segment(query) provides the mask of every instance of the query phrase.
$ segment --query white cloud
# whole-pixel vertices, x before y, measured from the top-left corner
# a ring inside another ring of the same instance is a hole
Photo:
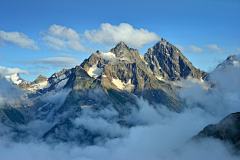
[[[152,32],[150,32],[146,29],[141,28],[139,29],[134,29],[130,24],[126,23],[122,23],[118,26],[115,26],[108,23],[102,23],[99,29],[95,30],[85,30],[84,35],[89,42],[96,43],[112,45],[115,45],[121,41],[123,41],[126,43],[135,47],[142,47],[142,45],[155,41],[160,39],[156,33]]]
[[[72,67],[80,64],[81,63],[74,58],[60,57],[54,57],[52,58],[48,58],[42,59],[31,61],[15,61],[15,63],[28,64],[48,64],[54,67]]]
[[[80,38],[77,32],[74,30],[73,29],[58,25],[54,24],[55,25],[51,25],[46,34],[44,31],[39,32],[45,36],[39,39],[45,42],[43,43],[50,48],[49,49],[54,51],[59,50],[68,50],[69,48],[74,50],[77,51],[87,51],[87,49],[79,43]]]
[[[70,40],[80,40],[80,38],[77,32],[74,30],[70,28],[68,28],[64,26],[53,24],[53,26],[52,24],[48,30],[49,34],[51,34],[51,35],[59,37]]]
[[[11,82],[7,81],[7,79],[3,78],[1,79],[0,80],[0,107],[2,107],[1,104],[16,104],[21,102],[20,100],[22,95],[28,91],[26,91],[22,90],[13,85]]]
[[[16,73],[20,73],[29,75],[29,72],[25,70],[22,70],[18,68],[8,68],[0,66],[0,75],[3,77],[12,75]]]
[[[67,43],[71,49],[73,49],[77,51],[84,51],[85,49],[85,47],[81,45],[78,41],[68,41]]]
[[[35,72],[31,72],[31,74],[36,74],[37,75],[42,74],[47,72],[44,71],[33,71]]]
[[[66,47],[67,43],[65,41],[61,40],[58,38],[57,38],[50,36],[46,36],[44,37],[39,39],[42,40],[43,40],[45,44],[45,45],[54,50],[61,50],[66,49]]]
[[[99,54],[95,52],[92,54],[96,54],[95,55],[108,61],[112,61],[110,62],[115,63],[117,60],[116,56],[114,56],[116,55],[110,52],[105,53],[101,54]]]
[[[212,51],[218,51],[219,53],[223,53],[223,51],[215,44],[211,44],[213,45],[206,45],[206,48]]]
[[[238,51],[240,51],[240,48],[237,48]]]
[[[33,39],[29,39],[29,38],[26,34],[19,32],[7,32],[0,30],[0,45],[5,46],[8,44],[17,46],[21,48],[24,48],[34,50],[40,50],[42,49],[38,47],[36,43]]]
[[[59,53],[59,55],[63,56],[72,57],[76,57],[76,55],[72,54],[63,53]]]
[[[195,46],[195,45],[191,45],[188,47],[190,47],[192,52],[202,52],[204,51],[200,48]]]

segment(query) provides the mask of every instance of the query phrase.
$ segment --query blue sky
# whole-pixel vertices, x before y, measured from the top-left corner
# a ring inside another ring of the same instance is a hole
[[[39,1],[35,0],[0,0],[0,72],[6,73],[16,71],[9,68],[18,68],[22,78],[32,81],[40,74],[48,77],[55,72],[59,71],[63,68],[71,68],[80,63],[92,53],[97,50],[108,52],[111,47],[115,46],[118,42],[123,41],[131,47],[139,50],[142,55],[157,42],[159,38],[164,38],[172,44],[177,46],[188,59],[192,62],[194,66],[208,72],[215,68],[217,64],[225,59],[230,54],[240,54],[240,0],[169,0],[136,0],[105,0],[100,1],[92,0],[85,1],[79,0],[43,0]]]

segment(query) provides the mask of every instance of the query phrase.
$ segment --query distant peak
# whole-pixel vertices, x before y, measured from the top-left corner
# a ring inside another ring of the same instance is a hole
[[[45,76],[39,75],[38,78],[47,78]]]
[[[227,60],[233,60],[231,59],[238,57],[234,54],[230,54],[227,58]]]
[[[38,78],[33,81],[33,83],[37,83],[36,84],[47,80],[47,77],[40,75],[39,74]]]

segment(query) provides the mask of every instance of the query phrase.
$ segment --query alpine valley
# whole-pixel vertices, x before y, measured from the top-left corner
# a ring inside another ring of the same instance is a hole
[[[0,82],[0,136],[1,150],[18,145],[23,148],[23,153],[33,146],[34,150],[38,150],[36,146],[40,147],[45,155],[44,147],[51,151],[51,158],[41,157],[43,159],[160,159],[214,159],[213,155],[224,154],[220,159],[239,158],[240,150],[240,71],[239,56],[231,55],[210,73],[198,69],[183,55],[179,49],[162,38],[142,56],[138,50],[130,48],[124,42],[120,42],[106,54],[98,50],[76,67],[69,69],[63,69],[59,73],[55,73],[50,77],[40,76],[32,82],[24,80],[17,73],[11,76],[1,77]],[[53,156],[57,150],[67,150],[69,156]]]

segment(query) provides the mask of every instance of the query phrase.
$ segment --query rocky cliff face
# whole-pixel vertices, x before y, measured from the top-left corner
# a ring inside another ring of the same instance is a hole
[[[206,75],[207,73],[198,69],[197,70],[180,51],[180,50],[168,42],[164,39],[162,39],[157,43],[153,46],[154,47],[149,48],[147,53],[145,53],[144,58],[149,65],[152,70],[154,75],[160,78],[168,79],[174,81],[174,80],[178,80],[181,78],[185,78],[190,75],[192,77],[200,79]]]

